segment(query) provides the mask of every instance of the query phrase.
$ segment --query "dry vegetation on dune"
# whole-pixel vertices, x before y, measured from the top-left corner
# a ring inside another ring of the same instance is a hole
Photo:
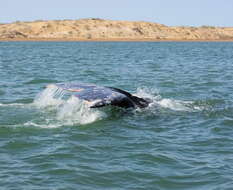
[[[233,40],[233,27],[212,27],[208,26],[196,27],[170,27],[161,24],[148,22],[115,21],[99,19],[82,19],[78,20],[62,20],[44,21],[40,20],[32,22],[16,22],[8,24],[0,24],[0,39],[4,40],[24,40],[37,39],[44,40],[48,39],[53,40],[114,40]]]

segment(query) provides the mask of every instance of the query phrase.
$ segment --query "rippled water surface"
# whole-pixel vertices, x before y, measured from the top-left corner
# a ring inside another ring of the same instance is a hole
[[[218,190],[233,189],[233,43],[214,42],[210,43],[204,42],[164,42],[160,43],[156,42],[0,42],[0,189],[81,189],[85,190],[122,189],[136,190],[143,189],[167,189]],[[65,100],[53,97],[54,89],[46,85],[60,82],[74,82],[91,83],[121,88],[139,96],[153,98],[153,103],[147,108],[143,110],[125,110],[109,107],[97,109],[90,109],[78,99],[71,97]]]

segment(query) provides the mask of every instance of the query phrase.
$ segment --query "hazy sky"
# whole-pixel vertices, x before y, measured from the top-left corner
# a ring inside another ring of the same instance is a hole
[[[99,18],[117,20],[148,21],[156,22],[168,25],[188,25],[197,26],[202,25],[225,26],[233,26],[233,0],[0,0],[0,23],[3,23],[17,21],[47,20],[56,19],[67,19],[94,18]]]

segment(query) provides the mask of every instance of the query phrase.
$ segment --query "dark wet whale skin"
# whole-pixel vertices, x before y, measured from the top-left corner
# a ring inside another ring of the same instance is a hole
[[[80,99],[85,100],[91,102],[95,102],[89,107],[91,108],[95,108],[102,107],[108,105],[116,106],[124,108],[144,108],[148,106],[152,101],[148,99],[144,99],[133,95],[126,91],[113,87],[108,87],[98,86],[93,84],[71,83],[57,83],[59,84],[54,84],[58,87],[63,89],[64,90],[70,91],[74,94],[73,95]]]
[[[119,107],[128,108],[137,108],[135,107],[143,108],[147,107],[152,101],[153,100],[140,98],[136,96],[134,96],[128,92],[125,91],[117,88],[111,87],[105,87],[108,88],[112,89],[112,90],[125,95],[126,96],[122,101],[118,102],[115,105],[113,100],[113,103],[110,105],[114,105]]]

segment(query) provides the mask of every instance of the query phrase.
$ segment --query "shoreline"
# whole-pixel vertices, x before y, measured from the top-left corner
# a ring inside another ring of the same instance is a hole
[[[0,24],[0,41],[87,41],[118,41],[125,42],[129,41],[162,42],[172,41],[189,42],[206,42],[233,41],[233,27],[224,27],[202,26],[198,27],[186,26],[168,26],[158,23],[139,21],[120,21],[97,19],[80,19],[78,20],[56,20],[44,21],[22,22],[17,22],[6,24]]]
[[[187,39],[162,39],[144,38],[113,38],[103,39],[99,38],[93,39],[88,39],[70,38],[0,38],[0,42],[25,42],[29,41],[34,42],[233,42],[233,39],[228,39],[224,40],[220,39],[197,39],[193,40]]]

